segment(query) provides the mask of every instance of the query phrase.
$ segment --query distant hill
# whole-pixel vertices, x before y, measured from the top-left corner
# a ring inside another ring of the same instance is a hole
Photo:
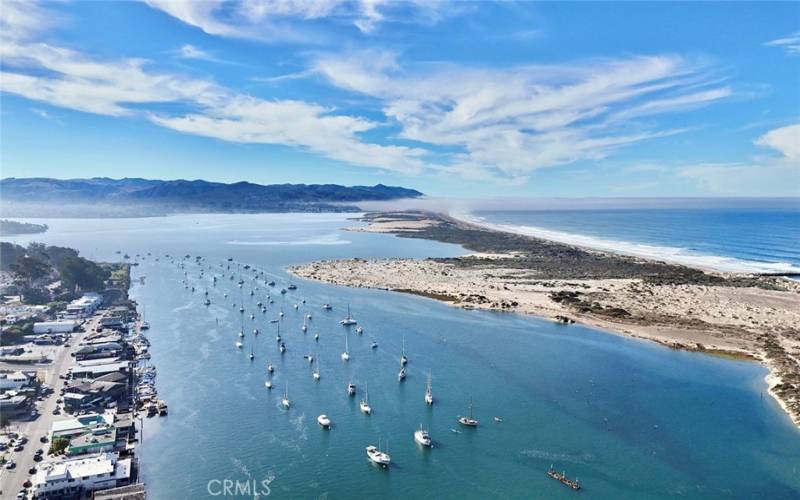
[[[377,201],[419,197],[424,194],[416,190],[379,184],[374,186],[359,186],[288,184],[262,185],[245,182],[228,184],[196,180],[180,180],[168,181],[133,178],[114,179],[106,178],[72,179],[65,180],[46,178],[8,178],[0,180],[0,195],[4,216],[94,216],[156,215],[171,213],[218,212],[284,212],[357,211],[356,201]]]

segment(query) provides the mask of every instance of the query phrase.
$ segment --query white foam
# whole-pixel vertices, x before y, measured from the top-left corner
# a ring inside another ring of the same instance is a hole
[[[753,273],[777,273],[796,274],[800,273],[800,268],[790,263],[778,262],[771,263],[754,261],[722,256],[696,254],[684,248],[653,245],[602,238],[553,230],[532,226],[491,223],[482,218],[469,213],[453,212],[451,216],[457,219],[491,229],[525,235],[586,248],[605,251],[632,256],[680,264],[692,267],[728,272]]]

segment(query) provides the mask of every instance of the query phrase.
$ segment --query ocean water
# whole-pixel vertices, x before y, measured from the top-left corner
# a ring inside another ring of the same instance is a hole
[[[584,483],[584,498],[797,498],[800,493],[800,433],[765,391],[765,369],[755,364],[678,351],[580,326],[564,327],[545,320],[511,314],[459,310],[429,299],[391,292],[346,288],[294,279],[299,288],[282,296],[276,293],[266,315],[255,311],[254,302],[265,299],[266,287],[247,279],[242,297],[234,281],[225,279],[212,286],[208,269],[201,279],[197,265],[187,263],[182,270],[162,255],[202,255],[215,268],[229,257],[262,270],[281,287],[289,282],[285,266],[323,258],[455,255],[464,252],[459,247],[386,235],[339,231],[341,227],[356,224],[341,215],[316,215],[212,215],[120,220],[48,220],[51,230],[44,234],[7,239],[74,246],[93,259],[118,259],[117,251],[149,256],[135,268],[132,295],[146,311],[159,396],[169,402],[169,417],[143,419],[144,433],[139,452],[150,497],[161,499],[214,498],[223,480],[269,482],[269,490],[237,497],[312,498],[573,498],[575,493],[544,475],[550,464]],[[393,466],[383,471],[368,462],[363,448],[380,440],[392,455]],[[413,432],[421,423],[429,428],[436,447],[424,451],[413,442]],[[361,337],[339,325],[348,304],[365,332]],[[460,429],[455,418],[465,412],[472,397],[478,429]],[[241,316],[232,303],[246,303],[244,350],[235,349]],[[278,353],[274,323],[282,306],[285,315],[280,328],[288,349],[283,357]],[[407,381],[396,380],[403,336],[409,361]],[[422,402],[427,372],[432,370],[435,404],[430,409]],[[368,417],[358,411],[358,401],[367,382],[374,413]],[[322,379],[316,383],[304,354],[319,356]],[[268,360],[276,364],[273,392],[264,388]],[[331,416],[335,428],[324,432],[315,421],[320,412]],[[288,412],[278,405],[286,383],[293,406]],[[351,361],[341,362],[345,334],[349,336]],[[351,379],[359,388],[359,396],[350,399],[344,390]],[[301,333],[302,314],[312,313],[308,334]],[[203,291],[208,289],[212,305],[203,306]],[[331,313],[320,309],[325,301],[334,304]],[[194,294],[181,283],[185,278],[195,286]],[[251,344],[257,359],[247,359]],[[292,306],[307,299],[297,312]]]
[[[737,208],[733,207],[565,210],[555,210],[477,211],[461,216],[466,219],[500,229],[600,249],[729,271],[800,274],[800,205],[796,206]]]

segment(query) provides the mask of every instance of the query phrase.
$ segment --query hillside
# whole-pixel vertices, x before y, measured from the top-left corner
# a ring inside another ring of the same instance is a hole
[[[8,178],[0,180],[3,214],[9,216],[99,216],[156,215],[171,213],[217,212],[280,212],[359,211],[356,202],[388,200],[423,196],[416,190],[379,184],[374,186],[358,186],[289,184],[263,185],[246,182],[228,184],[197,180],[176,180],[168,181],[133,178],[116,179],[104,178],[77,179],[25,178]]]

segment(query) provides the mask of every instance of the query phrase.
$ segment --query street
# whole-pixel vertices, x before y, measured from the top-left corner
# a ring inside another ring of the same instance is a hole
[[[40,443],[40,438],[48,433],[53,421],[70,418],[70,415],[63,412],[59,415],[53,415],[54,409],[58,406],[57,401],[60,397],[59,391],[65,386],[58,375],[65,375],[72,364],[73,360],[72,354],[79,349],[79,345],[85,336],[96,328],[102,315],[97,314],[86,321],[83,332],[76,333],[67,341],[71,346],[57,348],[55,357],[52,363],[45,367],[37,367],[40,378],[44,371],[44,384],[53,389],[53,393],[37,404],[39,415],[35,420],[16,424],[20,434],[27,437],[28,441],[21,452],[14,452],[9,448],[8,458],[16,462],[16,468],[9,470],[4,468],[0,470],[0,497],[5,498],[12,498],[23,488],[23,484],[32,477],[28,472],[30,468],[37,467],[48,460],[47,453],[51,443]],[[44,460],[37,463],[34,459],[35,451],[40,448],[44,450]],[[22,369],[18,365],[14,365],[14,370]]]

